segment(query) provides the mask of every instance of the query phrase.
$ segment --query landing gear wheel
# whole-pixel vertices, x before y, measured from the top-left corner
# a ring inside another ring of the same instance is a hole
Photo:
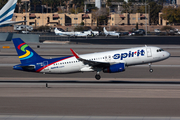
[[[149,63],[149,72],[152,73],[153,71],[153,69],[151,67],[151,63]]]
[[[149,72],[152,73],[153,71],[153,69],[149,69]]]
[[[95,75],[96,80],[100,80],[101,76],[99,75]]]

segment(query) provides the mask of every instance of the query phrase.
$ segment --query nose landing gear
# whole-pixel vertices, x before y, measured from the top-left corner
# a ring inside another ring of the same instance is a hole
[[[153,71],[153,69],[151,67],[151,63],[149,63],[149,69],[150,67],[149,72],[152,73]]]
[[[101,76],[99,75],[99,71],[98,71],[95,76],[96,80],[100,80]]]

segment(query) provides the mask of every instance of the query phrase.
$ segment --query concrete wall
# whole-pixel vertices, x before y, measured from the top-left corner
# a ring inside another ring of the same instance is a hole
[[[123,37],[117,38],[113,37],[105,38],[105,37],[89,39],[84,40],[83,38],[70,38],[70,42],[72,43],[79,44],[77,43],[82,43],[99,44],[113,44],[117,45],[118,44],[135,44],[140,45],[138,44],[145,45],[159,44],[162,45],[180,45],[180,39],[179,41],[180,37],[178,36],[158,36],[152,37],[146,36],[148,37],[144,36],[140,36],[139,38],[139,36],[135,37],[137,36],[134,36],[130,37]]]
[[[13,37],[14,38],[21,38],[24,42],[31,43],[38,43],[39,41],[39,35],[33,34],[23,34],[9,33],[0,33],[0,37],[1,35],[0,40],[1,41],[11,41]]]

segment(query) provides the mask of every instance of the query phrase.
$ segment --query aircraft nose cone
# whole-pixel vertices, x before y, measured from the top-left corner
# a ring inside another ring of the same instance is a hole
[[[168,58],[169,57],[170,57],[171,54],[169,52],[166,53]]]

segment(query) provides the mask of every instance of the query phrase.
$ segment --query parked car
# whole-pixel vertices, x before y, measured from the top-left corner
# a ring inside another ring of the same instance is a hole
[[[24,34],[29,34],[29,31],[20,31]]]
[[[145,34],[145,30],[144,29],[140,29],[138,30],[137,30],[133,32],[129,32],[128,36],[143,35]]]
[[[154,32],[158,32],[157,33],[161,32],[160,29],[154,29]]]
[[[99,35],[99,31],[92,31],[91,29],[89,30],[85,30],[81,33],[85,33],[89,35],[87,36],[98,36]]]
[[[172,28],[172,30],[169,30],[167,33],[167,35],[174,35],[178,32],[176,30],[175,32]]]
[[[180,35],[180,31],[176,31],[175,33],[176,35]]]
[[[139,31],[144,35],[146,33],[144,29],[140,29],[137,31]]]
[[[92,32],[94,35],[95,36],[99,36],[99,31],[92,31]]]
[[[92,34],[92,30],[85,30],[81,33],[84,33],[88,35],[89,36],[93,35]]]

